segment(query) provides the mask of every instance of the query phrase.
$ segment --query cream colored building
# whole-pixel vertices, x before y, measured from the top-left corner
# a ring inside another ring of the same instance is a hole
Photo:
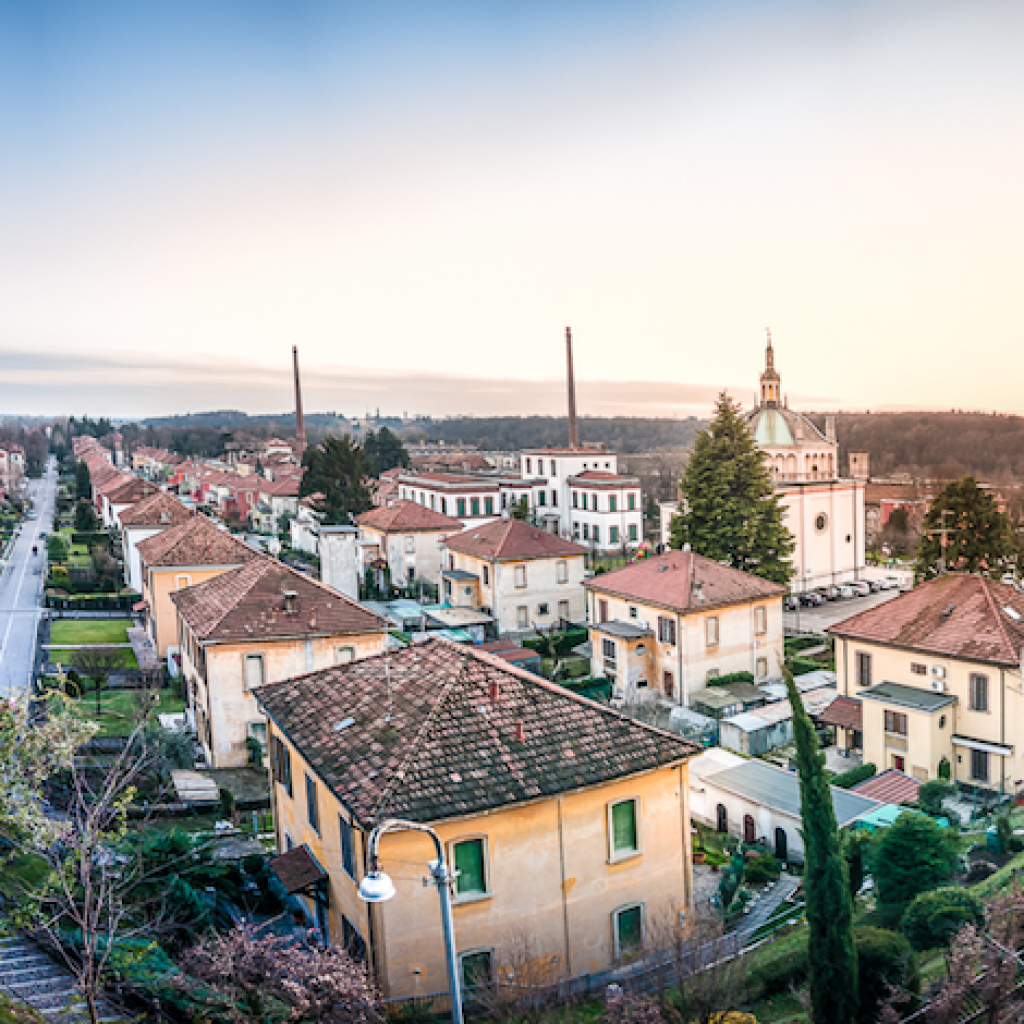
[[[1024,643],[1024,596],[1011,587],[975,574],[949,573],[924,583],[891,601],[854,616],[829,628],[835,639],[837,680],[840,693],[860,703],[864,761],[875,764],[879,771],[895,767],[922,782],[940,777],[947,767],[953,781],[977,788],[1016,792],[1024,783],[1024,694],[1020,661]]]
[[[392,901],[371,906],[358,900],[357,885],[367,870],[367,836],[385,817],[410,819],[436,828],[458,877],[454,887],[454,937],[464,981],[475,983],[517,966],[525,983],[554,981],[604,969],[643,950],[646,942],[688,920],[693,909],[687,760],[698,752],[692,744],[596,705],[474,649],[434,639],[401,651],[261,688],[256,693],[269,721],[279,875],[305,895],[310,914],[327,940],[367,950],[385,997],[400,999],[448,991],[436,889],[422,885],[435,848],[424,834],[387,833],[380,845],[380,867],[393,879],[398,893]]]
[[[615,696],[625,700],[660,699],[689,706],[692,695],[718,676],[744,671],[752,673],[758,683],[780,678],[784,659],[782,604],[785,588],[688,551],[671,550],[586,581],[593,674],[613,680]]]
[[[435,582],[442,567],[442,547],[447,538],[462,531],[463,523],[410,500],[399,499],[391,505],[371,509],[356,518],[363,567],[379,572],[386,567],[392,582],[398,585],[406,585],[418,580]]]
[[[865,480],[839,477],[839,458],[834,417],[827,417],[824,433],[808,417],[789,409],[782,395],[780,375],[775,368],[770,332],[766,350],[766,366],[760,380],[760,402],[747,416],[747,424],[764,459],[784,513],[784,524],[794,538],[792,589],[794,593],[862,578],[866,563]]]
[[[382,652],[386,641],[386,622],[354,601],[271,558],[261,558],[170,595],[177,614],[177,635],[187,696],[186,714],[200,741],[207,761],[214,768],[243,767],[249,762],[247,739],[254,736],[266,750],[266,726],[252,693],[255,687]]]
[[[441,601],[453,607],[480,610],[493,617],[499,635],[532,633],[536,628],[550,628],[565,622],[581,622],[585,620],[583,585],[586,549],[570,541],[511,517],[451,536],[442,545],[443,564],[440,575]]]

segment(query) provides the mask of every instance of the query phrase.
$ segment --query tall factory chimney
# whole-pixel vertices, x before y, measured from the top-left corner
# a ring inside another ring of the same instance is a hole
[[[298,359],[297,346],[293,345],[293,361],[295,396],[296,444],[296,452],[300,461],[301,461],[306,448],[306,439],[301,394],[301,390]]]
[[[571,328],[567,326],[566,331],[567,374],[568,408],[568,443],[570,448],[575,449],[580,447],[579,435],[577,419],[572,346]]]

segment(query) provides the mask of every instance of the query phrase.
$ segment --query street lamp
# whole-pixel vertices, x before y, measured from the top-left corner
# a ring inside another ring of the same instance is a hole
[[[417,831],[426,833],[433,839],[437,854],[436,859],[429,862],[429,870],[439,893],[450,989],[452,1024],[463,1024],[462,996],[454,938],[450,886],[454,876],[445,862],[442,840],[430,826],[399,819],[389,819],[376,826],[370,835],[369,848],[370,870],[360,883],[358,893],[362,900],[371,904],[389,901],[396,895],[396,889],[390,877],[379,868],[378,849],[380,839],[386,832],[403,831]]]

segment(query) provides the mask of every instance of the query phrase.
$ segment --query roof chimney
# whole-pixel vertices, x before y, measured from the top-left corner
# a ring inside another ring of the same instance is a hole
[[[693,597],[698,601],[704,601],[703,588],[703,583],[699,580],[694,580],[692,586]]]
[[[580,444],[577,420],[573,361],[571,327],[566,327],[567,379],[568,407],[568,444],[571,449],[579,448]]]
[[[306,446],[306,440],[301,395],[299,368],[297,352],[297,346],[293,345],[293,362],[295,398],[296,444],[296,449],[298,457],[301,462]]]
[[[499,683],[495,680],[491,680],[489,688],[490,698],[492,702],[498,700],[500,692],[500,688]]]
[[[520,743],[525,742],[525,729],[522,719],[517,719],[515,725],[515,740]]]

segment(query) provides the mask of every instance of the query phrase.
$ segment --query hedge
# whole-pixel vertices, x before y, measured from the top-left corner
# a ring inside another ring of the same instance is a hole
[[[594,700],[606,702],[610,699],[613,687],[612,683],[601,677],[590,677],[582,679],[561,681],[559,685],[581,696]]]
[[[127,592],[120,595],[102,594],[73,596],[63,596],[54,591],[47,589],[45,597],[46,608],[61,610],[74,610],[91,611],[106,610],[131,611],[133,605],[141,600],[141,595],[137,593]]]
[[[794,676],[799,676],[811,672],[823,669],[828,668],[828,664],[812,659],[796,655],[789,659],[790,670]]]
[[[874,776],[877,771],[876,766],[870,762],[839,774],[831,779],[831,785],[844,789],[848,789]]]
[[[785,639],[784,646],[786,652],[796,652],[811,647],[821,646],[823,644],[827,644],[827,638],[816,635],[808,635],[789,638]]]
[[[748,671],[739,671],[715,677],[708,681],[708,686],[717,686],[726,685],[730,683],[747,682],[754,683],[754,675]]]
[[[74,531],[72,534],[72,543],[85,546],[89,548],[94,544],[109,544],[111,538],[107,532],[101,531],[96,531],[84,532]]]

